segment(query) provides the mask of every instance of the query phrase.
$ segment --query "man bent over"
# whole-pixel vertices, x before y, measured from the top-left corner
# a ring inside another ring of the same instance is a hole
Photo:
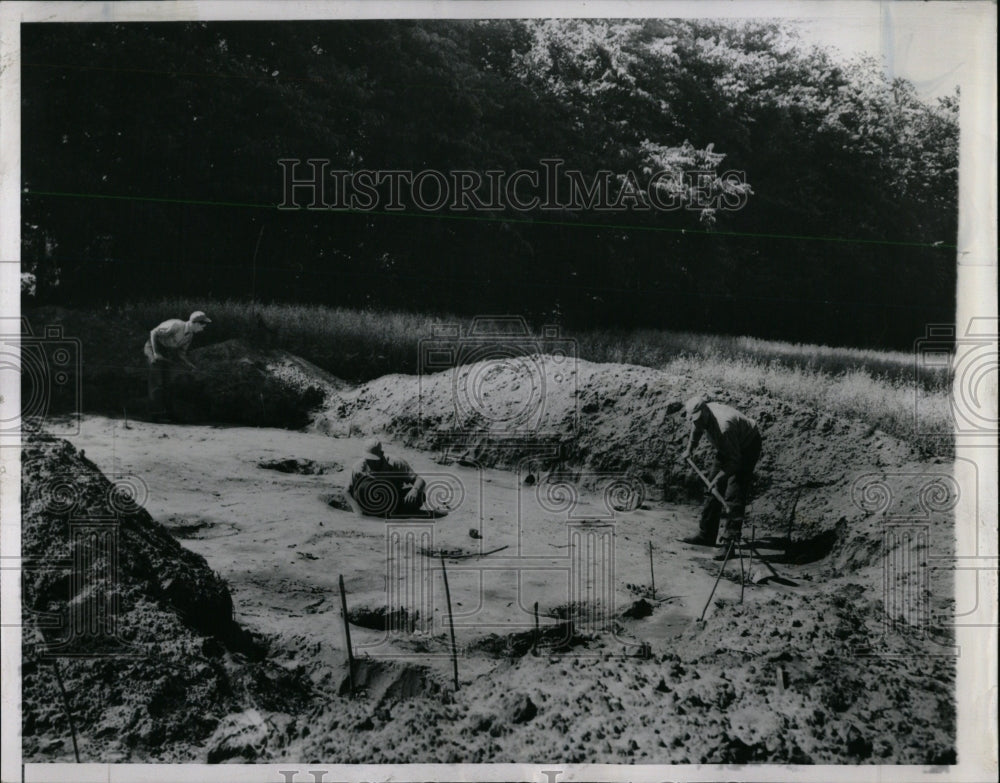
[[[149,366],[148,392],[150,403],[150,415],[154,418],[174,417],[171,395],[171,376],[178,363],[182,363],[191,369],[195,369],[194,365],[187,357],[187,352],[195,335],[204,329],[211,322],[204,312],[194,311],[186,322],[179,319],[170,319],[160,324],[151,331],[143,349]]]
[[[722,505],[710,489],[715,488],[724,498],[729,510],[722,541],[738,540],[741,534],[747,500],[756,464],[761,454],[761,438],[756,424],[734,408],[720,403],[708,402],[706,398],[699,396],[688,400],[683,407],[691,426],[688,443],[682,458],[689,459],[704,433],[716,449],[715,474],[701,513],[698,536],[682,539],[685,543],[715,547],[718,536]]]
[[[380,440],[372,439],[365,443],[363,456],[353,467],[349,489],[349,493],[365,514],[382,517],[429,516],[432,514],[422,509],[425,498],[425,481],[417,475],[406,461],[400,458],[385,456]]]

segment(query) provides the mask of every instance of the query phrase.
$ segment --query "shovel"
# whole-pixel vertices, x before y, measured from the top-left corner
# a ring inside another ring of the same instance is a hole
[[[709,489],[713,495],[722,505],[727,514],[730,512],[730,508],[721,494],[713,484],[709,480],[705,474],[699,469],[694,461],[690,457],[685,460],[697,474]]]
[[[758,561],[764,565],[770,572],[770,576],[763,576],[755,580],[751,575],[751,581],[755,584],[763,584],[772,578],[776,583],[787,586],[797,586],[796,582],[781,576],[768,561],[764,559],[752,544],[744,541],[743,545],[748,547],[757,557]],[[728,515],[730,508],[722,496],[689,456],[686,461],[710,490],[712,494],[722,505]]]

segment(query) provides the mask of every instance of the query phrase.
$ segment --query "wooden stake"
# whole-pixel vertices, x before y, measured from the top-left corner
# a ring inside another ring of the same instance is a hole
[[[448,618],[450,630],[451,644],[451,653],[453,665],[454,681],[454,685],[456,692],[459,688],[459,681],[457,659],[457,648],[454,629],[450,596],[450,592],[445,565],[444,553],[440,555],[448,612]]]
[[[746,574],[744,570],[743,555],[743,547],[738,543],[736,544],[740,562],[741,585],[740,600],[741,605],[743,602],[746,583]]]
[[[76,763],[80,763],[81,761],[78,748],[76,728],[74,719],[68,696],[56,661],[51,661],[52,666],[64,706],[65,711],[69,724]]]
[[[57,662],[54,658],[50,660],[60,694],[70,730],[76,763],[81,763],[78,746],[76,727],[68,694],[65,688]],[[44,652],[45,638],[40,629],[37,625],[33,625],[34,632],[38,637],[41,643],[40,650],[40,659],[44,660]]]
[[[539,613],[538,604],[537,600],[534,604],[534,620],[535,630],[534,641],[532,651],[534,655],[537,655],[537,651],[540,638]]]
[[[349,627],[349,619],[344,582],[343,576],[339,575],[339,585],[341,597],[342,611],[346,641],[349,670],[349,680],[351,697],[353,698],[355,693],[354,668],[354,660]]]
[[[802,489],[798,487],[795,494],[790,510],[787,523],[787,530],[785,546],[785,553],[786,561],[790,560],[792,545],[792,529],[795,512],[801,493]]]
[[[704,620],[705,615],[713,597],[726,565],[727,564],[734,547],[734,541],[730,540],[728,544],[723,562],[710,594],[699,619],[699,622]]]
[[[655,580],[653,562],[653,548],[651,540],[647,543],[649,543],[649,559],[650,563],[651,583],[651,597],[655,599]]]

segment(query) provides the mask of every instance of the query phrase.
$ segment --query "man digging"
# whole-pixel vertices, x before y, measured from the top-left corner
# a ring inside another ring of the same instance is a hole
[[[385,456],[380,440],[371,439],[365,442],[363,457],[354,464],[348,492],[366,515],[384,517],[432,517],[435,513],[423,509],[426,482],[416,474],[408,463],[401,458]]]
[[[150,404],[150,417],[156,420],[171,420],[175,418],[171,393],[172,377],[179,363],[185,364],[187,368],[195,369],[194,365],[187,357],[187,352],[195,335],[203,330],[211,321],[203,311],[194,311],[186,322],[179,319],[170,319],[161,323],[151,331],[143,349],[149,366],[148,392]]]
[[[716,449],[716,463],[704,506],[701,512],[698,535],[681,539],[686,544],[716,547],[723,505],[711,490],[715,489],[723,497],[729,509],[722,539],[723,543],[740,539],[747,499],[755,467],[761,453],[761,437],[755,423],[735,409],[724,404],[711,402],[701,395],[690,399],[682,407],[691,426],[688,444],[682,456],[683,460],[689,460],[704,433]]]

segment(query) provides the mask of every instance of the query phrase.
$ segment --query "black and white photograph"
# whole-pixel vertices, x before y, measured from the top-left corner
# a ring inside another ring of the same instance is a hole
[[[3,781],[106,780],[375,781],[960,780],[993,781],[997,762],[997,411],[995,3],[887,2],[796,3],[5,3],[0,16],[2,372]]]

